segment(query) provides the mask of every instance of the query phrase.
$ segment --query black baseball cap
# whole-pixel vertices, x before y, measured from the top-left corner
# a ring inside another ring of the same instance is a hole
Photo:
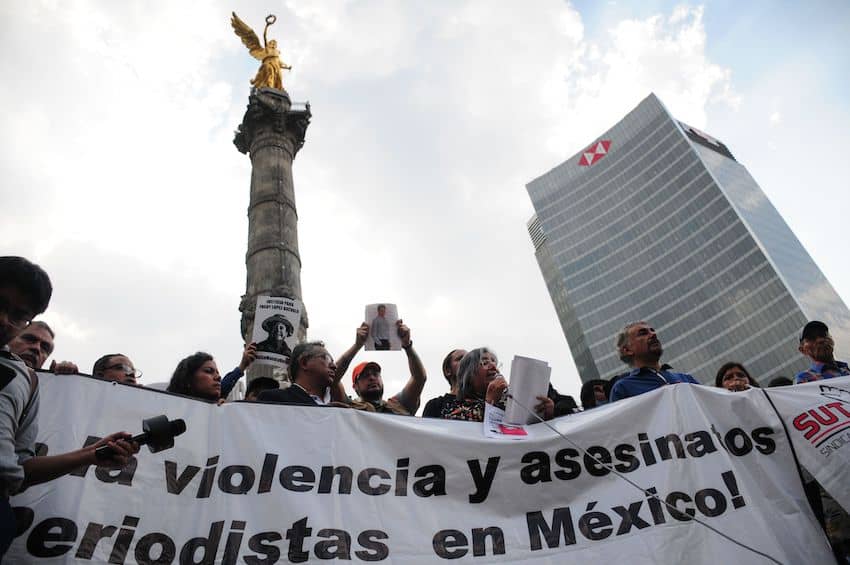
[[[828,328],[826,324],[820,321],[809,321],[804,327],[800,338],[800,342],[809,339],[825,336],[828,332]]]

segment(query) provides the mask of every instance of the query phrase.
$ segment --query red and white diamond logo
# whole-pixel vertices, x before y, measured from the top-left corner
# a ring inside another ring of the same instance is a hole
[[[591,166],[608,154],[609,149],[611,144],[611,140],[600,140],[589,147],[583,152],[579,162],[579,166]]]

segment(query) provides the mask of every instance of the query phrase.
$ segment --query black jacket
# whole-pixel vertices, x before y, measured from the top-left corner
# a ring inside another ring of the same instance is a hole
[[[257,396],[258,401],[291,405],[319,406],[307,392],[298,385],[292,385],[285,389],[276,389],[263,391]]]

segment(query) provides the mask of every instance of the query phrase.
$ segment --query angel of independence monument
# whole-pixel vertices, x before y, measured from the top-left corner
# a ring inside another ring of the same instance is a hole
[[[267,16],[262,46],[255,32],[233,13],[231,25],[252,56],[261,61],[261,66],[253,81],[247,109],[233,141],[239,151],[250,156],[252,167],[248,212],[249,228],[246,261],[247,274],[246,289],[239,306],[241,314],[241,333],[246,342],[254,341],[251,336],[257,296],[267,295],[302,300],[300,276],[301,266],[298,246],[297,217],[292,170],[293,159],[304,142],[311,115],[309,104],[293,105],[282,85],[282,71],[291,67],[283,63],[275,40],[267,41],[267,30],[276,20],[274,15]],[[248,377],[275,376],[272,366],[253,364]],[[308,325],[306,311],[302,301],[301,323],[296,330],[299,343],[305,339]]]

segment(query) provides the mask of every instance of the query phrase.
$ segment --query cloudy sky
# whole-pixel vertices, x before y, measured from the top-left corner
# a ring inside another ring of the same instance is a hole
[[[7,212],[0,226],[3,254],[23,255],[46,267],[56,290],[45,319],[57,330],[56,357],[76,361],[86,373],[100,353],[123,351],[146,373],[142,382],[166,381],[179,359],[199,349],[214,354],[223,372],[237,364],[241,350],[238,304],[244,289],[250,163],[232,144],[257,66],[229,27],[231,9],[257,30],[268,12],[279,16],[270,33],[294,69],[283,80],[293,100],[311,102],[314,117],[294,165],[304,295],[312,339],[324,339],[335,354],[350,346],[367,302],[397,302],[430,374],[423,400],[445,392],[439,363],[449,349],[490,345],[507,365],[514,354],[548,360],[556,387],[577,396],[580,383],[536,262],[525,225],[533,211],[524,184],[582,149],[653,91],[674,115],[724,141],[751,172],[842,297],[850,303],[850,272],[843,229],[850,212],[848,141],[850,74],[850,2],[713,2],[703,5],[666,2],[448,1],[108,2],[24,0],[0,3],[0,140],[0,197]],[[398,391],[408,374],[402,353],[378,353],[388,393]],[[838,344],[839,354],[850,355],[850,344]]]

